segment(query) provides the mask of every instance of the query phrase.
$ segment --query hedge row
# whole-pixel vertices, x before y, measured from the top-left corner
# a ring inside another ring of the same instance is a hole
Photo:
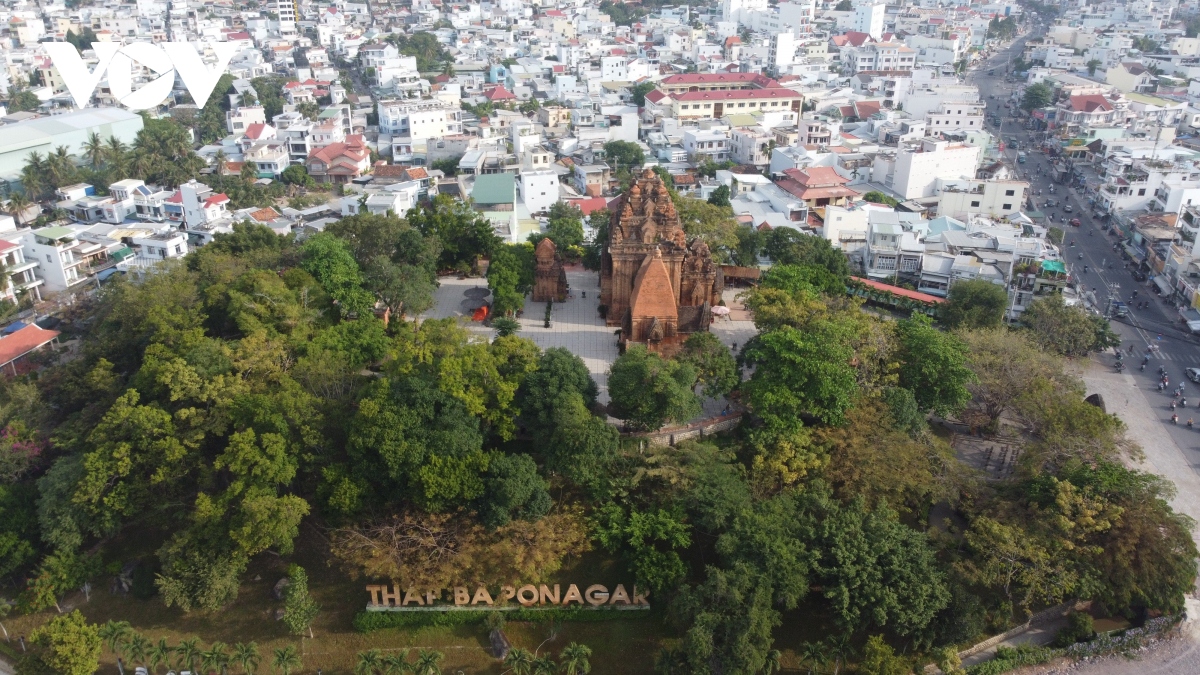
[[[361,611],[354,617],[353,624],[356,631],[364,633],[390,628],[464,625],[482,623],[494,610],[457,610],[440,612],[425,611],[421,612]],[[571,622],[589,622],[619,620],[638,620],[650,616],[651,610],[595,610],[574,608],[570,609],[546,609],[542,610],[518,609],[501,612],[505,619],[511,621],[548,622],[554,621]]]

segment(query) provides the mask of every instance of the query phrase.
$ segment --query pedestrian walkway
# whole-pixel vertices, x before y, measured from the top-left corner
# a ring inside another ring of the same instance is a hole
[[[527,296],[522,316],[518,320],[521,326],[518,335],[531,340],[543,349],[564,346],[583,360],[600,389],[599,401],[608,403],[607,371],[618,355],[616,329],[606,326],[599,314],[599,274],[576,267],[567,269],[570,296],[566,301],[552,304],[550,328],[545,327],[545,302],[535,302]],[[435,295],[435,305],[420,318],[458,318],[474,333],[489,338],[495,334],[495,330],[479,322],[471,321],[471,312],[485,299],[491,301],[486,279],[443,277]]]

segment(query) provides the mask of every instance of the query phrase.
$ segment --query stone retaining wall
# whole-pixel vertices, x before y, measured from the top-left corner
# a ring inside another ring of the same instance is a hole
[[[1032,616],[1026,622],[1007,631],[987,639],[957,653],[959,658],[963,660],[1026,632],[1032,628],[1065,616],[1073,610],[1085,609],[1091,602],[1081,603],[1075,601],[1069,601],[1042,611]],[[931,664],[924,667],[924,674],[933,675],[941,673],[940,669],[935,665]]]
[[[652,432],[645,432],[622,434],[625,438],[636,439],[645,446],[673,446],[682,441],[697,439],[735,428],[740,425],[744,413],[739,411],[698,421],[689,424],[675,427],[668,427]]]

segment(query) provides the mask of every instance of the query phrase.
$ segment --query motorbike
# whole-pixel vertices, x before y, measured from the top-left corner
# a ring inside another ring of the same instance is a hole
[[[1174,414],[1171,416],[1172,424],[1177,424],[1178,422],[1178,416]]]

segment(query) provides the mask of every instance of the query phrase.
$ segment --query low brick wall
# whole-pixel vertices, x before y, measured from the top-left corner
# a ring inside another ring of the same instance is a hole
[[[710,435],[736,428],[741,423],[744,413],[739,411],[724,415],[718,416],[675,427],[668,427],[652,432],[643,432],[623,434],[624,438],[639,440],[645,447],[662,446],[673,446],[680,442],[687,440],[697,440]]]

